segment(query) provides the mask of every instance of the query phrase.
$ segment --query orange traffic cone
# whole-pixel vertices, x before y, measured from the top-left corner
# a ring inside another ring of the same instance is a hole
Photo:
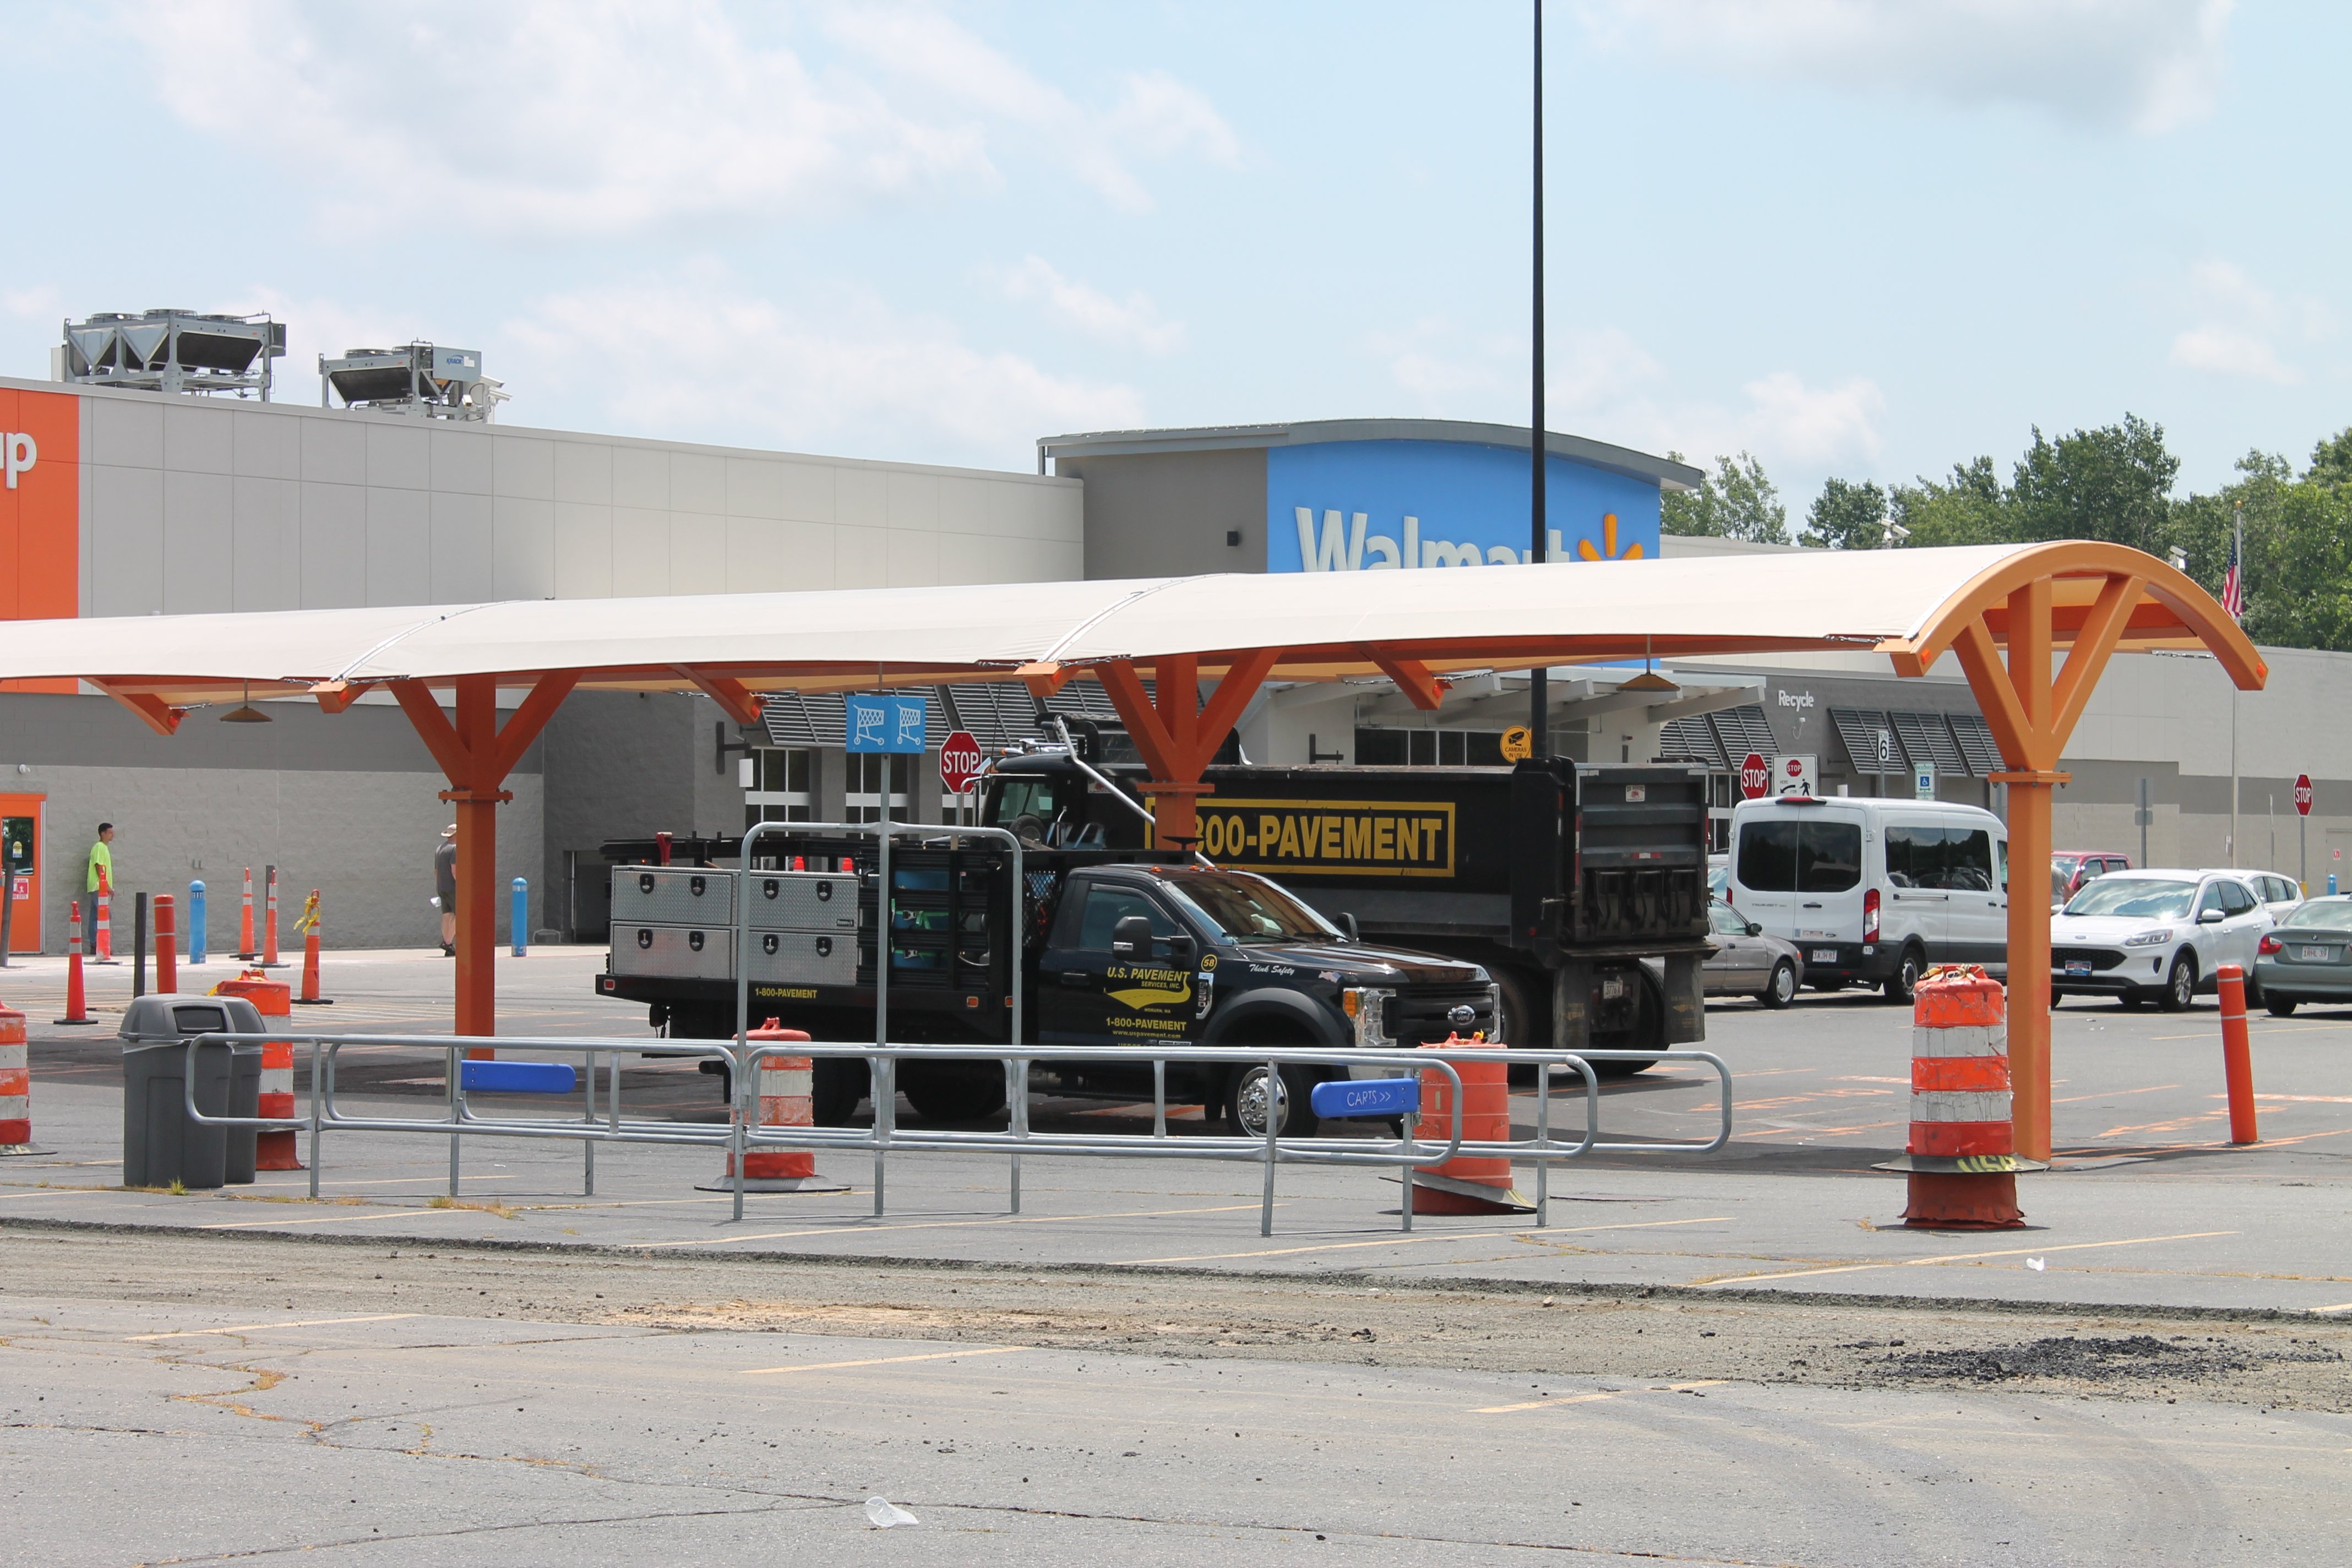
[[[83,1026],[95,1024],[87,1010],[83,967],[81,902],[74,900],[69,906],[69,954],[66,996],[66,1016],[54,1020],[57,1025]]]
[[[1514,1190],[1508,1157],[1459,1155],[1433,1171],[1413,1171],[1412,1198],[1414,1214],[1461,1215],[1533,1212],[1534,1205]],[[1461,1137],[1463,1142],[1504,1142],[1510,1139],[1507,1068],[1503,1063],[1456,1063],[1462,1083]],[[1452,1085],[1443,1071],[1424,1068],[1421,1074],[1423,1109],[1421,1112],[1423,1139],[1449,1136],[1456,1109],[1452,1102]],[[1467,1042],[1451,1035],[1435,1048],[1455,1049],[1483,1047],[1500,1048],[1500,1043],[1475,1038]]]
[[[321,923],[320,889],[312,889],[297,926],[305,937],[303,969],[300,994],[292,999],[296,1005],[332,1005],[332,1000],[320,995],[320,931]]]

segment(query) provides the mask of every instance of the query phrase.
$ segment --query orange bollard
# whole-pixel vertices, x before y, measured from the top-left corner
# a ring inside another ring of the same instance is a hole
[[[0,1003],[0,1153],[32,1153],[29,1112],[29,1050],[26,1016]]]
[[[298,1005],[332,1005],[331,1000],[320,995],[320,931],[322,924],[320,890],[312,889],[297,927],[305,936],[303,972],[300,994],[292,1000]]]
[[[84,982],[80,900],[73,900],[69,906],[69,952],[66,997],[66,1016],[54,1020],[57,1025],[86,1026],[96,1023],[88,1014]]]
[[[2223,963],[2215,970],[2220,998],[2231,1143],[2243,1145],[2259,1142],[2242,966]]]
[[[1458,1155],[1433,1171],[1412,1171],[1411,1199],[1413,1214],[1465,1215],[1532,1212],[1534,1205],[1516,1192],[1508,1157]],[[1462,1142],[1507,1142],[1510,1139],[1507,1069],[1504,1064],[1458,1063],[1464,1102],[1459,1110]],[[1423,1138],[1450,1135],[1455,1108],[1452,1102],[1452,1085],[1442,1071],[1424,1068],[1421,1074]],[[1465,1041],[1452,1034],[1444,1042],[1422,1048],[1500,1047],[1500,1043],[1476,1039]]]
[[[263,1042],[259,1078],[258,1117],[291,1121],[295,1114],[293,1087],[293,1043],[289,1040],[271,1040]],[[255,1168],[258,1171],[294,1171],[306,1169],[299,1158],[296,1131],[290,1127],[261,1131],[257,1133]]]
[[[94,964],[111,964],[120,962],[112,955],[110,920],[110,875],[101,867],[100,873],[100,884],[94,896],[93,935],[90,963]]]
[[[279,952],[278,899],[277,867],[266,866],[265,925],[262,954],[259,962],[264,968],[283,967]]]
[[[160,994],[176,994],[177,931],[175,897],[170,894],[157,894],[152,900],[155,945],[155,992]]]
[[[244,868],[240,916],[240,933],[236,958],[249,961],[258,956],[255,944],[253,879],[250,867]]]

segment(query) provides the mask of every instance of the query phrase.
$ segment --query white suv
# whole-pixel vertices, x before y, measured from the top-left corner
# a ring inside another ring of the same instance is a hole
[[[2260,1002],[2253,966],[2261,937],[2276,923],[2243,872],[2182,869],[2139,869],[2110,873],[2084,885],[2052,921],[2051,944],[2053,1003],[2068,994],[2116,996],[2129,1008],[2153,997],[2165,1011],[2185,1011],[2197,993],[2215,990],[2215,971],[2223,963],[2238,963],[2245,973],[2249,1005]]]

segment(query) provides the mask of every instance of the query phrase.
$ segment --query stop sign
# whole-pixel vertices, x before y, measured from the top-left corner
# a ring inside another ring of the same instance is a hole
[[[1762,798],[1770,788],[1770,773],[1766,760],[1761,754],[1750,752],[1745,759],[1740,769],[1739,781],[1744,798],[1754,799]]]
[[[940,756],[940,768],[942,784],[949,793],[960,795],[968,792],[982,770],[984,760],[976,738],[969,731],[959,730],[950,734],[943,743]]]
[[[2294,781],[2293,794],[2296,809],[2300,815],[2306,816],[2310,815],[2314,802],[2314,787],[2308,773],[2300,773]]]

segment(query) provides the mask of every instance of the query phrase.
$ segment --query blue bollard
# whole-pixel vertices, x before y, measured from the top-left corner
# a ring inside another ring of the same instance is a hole
[[[193,880],[190,886],[188,946],[187,962],[194,966],[206,963],[206,903],[205,884],[201,880]]]
[[[2337,884],[2337,875],[2331,872],[2327,878],[2327,892],[2329,896],[2336,896],[2338,890]]]
[[[518,876],[511,880],[512,899],[510,915],[511,954],[518,958],[527,956],[528,910],[528,883],[525,878]]]

